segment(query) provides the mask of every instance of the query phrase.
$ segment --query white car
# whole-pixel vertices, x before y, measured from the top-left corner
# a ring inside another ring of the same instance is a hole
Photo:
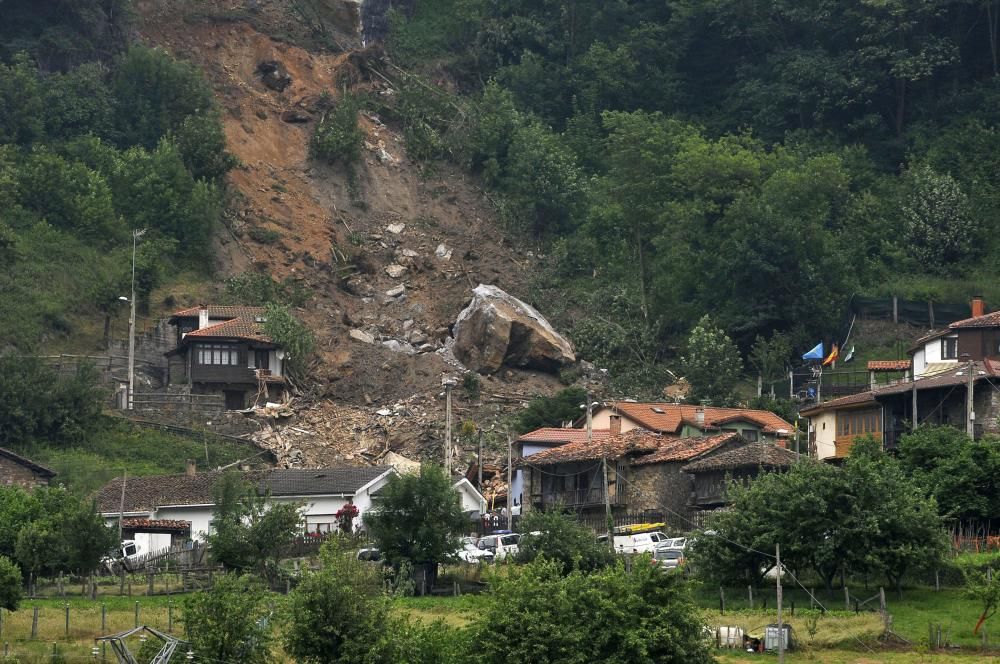
[[[475,564],[482,563],[492,563],[496,557],[492,551],[481,549],[469,538],[465,538],[461,541],[460,548],[455,552],[454,556],[463,562]]]
[[[494,555],[494,559],[498,562],[505,560],[508,556],[513,557],[518,553],[518,544],[520,539],[520,535],[513,533],[488,535],[479,539],[477,546],[480,550],[490,551]]]

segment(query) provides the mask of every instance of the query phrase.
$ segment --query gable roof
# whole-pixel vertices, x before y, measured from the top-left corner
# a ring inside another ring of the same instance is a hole
[[[789,467],[796,462],[797,456],[794,452],[770,443],[762,442],[755,442],[692,462],[681,468],[685,472],[692,473],[707,472],[752,467],[775,468],[784,468]]]
[[[394,472],[394,468],[365,466],[316,469],[281,469],[248,471],[242,474],[245,479],[256,484],[258,492],[262,494],[269,490],[272,496],[351,495],[383,475]],[[214,505],[214,488],[224,474],[224,470],[192,474],[163,475],[128,478],[125,485],[124,513],[149,512],[159,507],[170,505],[183,506]],[[98,510],[103,513],[119,513],[122,494],[122,478],[116,478],[101,488],[96,497]]]
[[[0,455],[9,459],[20,465],[28,468],[38,475],[48,478],[52,478],[56,475],[55,471],[34,462],[27,458],[17,454],[14,452],[5,448],[0,448]]]
[[[866,404],[876,404],[875,393],[869,390],[855,394],[842,397],[816,404],[800,410],[800,415],[804,416],[842,407]]]
[[[552,444],[557,445],[575,442],[585,442],[587,437],[586,429],[544,427],[521,435],[514,442]],[[593,429],[592,434],[592,440],[602,440],[610,436],[610,430],[604,429]]]
[[[264,315],[265,311],[264,307],[233,305],[206,305],[210,319],[229,319],[241,317],[253,318]],[[193,317],[198,317],[202,306],[196,306],[172,313],[170,319]]]
[[[272,339],[264,333],[260,323],[251,318],[236,318],[208,326],[204,328],[188,332],[184,338],[222,338],[243,339],[271,343]]]
[[[949,325],[949,329],[970,328],[985,328],[1000,327],[1000,310],[980,316],[969,318],[954,322]]]
[[[590,445],[583,439],[531,455],[522,459],[522,464],[543,465],[600,459],[604,457],[616,459],[635,453],[647,453],[656,450],[664,439],[673,437],[651,432],[641,429],[633,429],[624,433],[596,440]]]
[[[635,465],[685,461],[695,458],[720,446],[741,439],[738,433],[728,432],[712,436],[682,438],[651,432],[641,429],[633,429],[624,433],[608,437],[589,446],[583,441],[574,442],[526,457],[521,460],[521,465],[548,465],[581,461],[594,461],[603,457],[614,460],[633,455]]]
[[[741,420],[752,422],[759,425],[765,433],[777,433],[783,429],[789,436],[795,427],[776,414],[763,410],[704,406],[704,426],[697,423],[698,411],[701,407],[694,404],[680,404],[669,402],[642,402],[620,401],[608,403],[604,406],[629,418],[648,430],[666,433],[679,433],[683,422],[702,428],[718,428],[719,424]]]
[[[726,444],[742,440],[741,435],[733,431],[720,434],[698,438],[666,439],[657,450],[649,454],[639,457],[634,461],[634,465],[647,465],[651,464],[686,461],[697,458]]]

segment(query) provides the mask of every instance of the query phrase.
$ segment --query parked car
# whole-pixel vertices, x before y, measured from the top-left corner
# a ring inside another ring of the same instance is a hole
[[[463,562],[470,563],[492,563],[495,559],[495,555],[492,551],[485,549],[481,549],[477,546],[477,542],[472,538],[462,538],[459,549],[455,552],[454,556]]]
[[[520,540],[520,535],[513,533],[501,533],[484,536],[478,540],[477,547],[481,550],[490,551],[494,556],[494,560],[498,562],[505,560],[508,556],[513,557],[518,553],[518,544]]]
[[[653,550],[653,559],[656,564],[664,569],[672,569],[680,567],[685,564],[684,552],[682,549],[663,547],[658,547]]]
[[[657,546],[661,546],[673,540],[663,533],[658,531],[624,535],[615,535],[613,539],[614,547],[616,552],[622,554],[627,554],[646,553],[653,552]]]
[[[669,539],[661,543],[660,546],[667,548],[671,548],[683,550],[687,548],[688,538],[686,537],[679,537],[677,538]]]
[[[377,548],[362,548],[356,553],[357,560],[367,562],[382,562],[383,558],[381,551]]]
[[[123,570],[131,572],[134,568],[136,561],[147,552],[143,550],[143,547],[133,540],[123,540],[115,551],[101,560],[102,564],[112,575],[116,575]]]

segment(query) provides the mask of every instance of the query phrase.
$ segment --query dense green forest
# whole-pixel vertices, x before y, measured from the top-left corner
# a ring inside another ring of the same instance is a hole
[[[121,304],[118,297],[129,292],[132,229],[148,229],[138,248],[136,276],[140,298],[145,296],[173,270],[207,264],[211,229],[221,210],[220,180],[231,165],[211,91],[198,71],[163,52],[127,42],[130,3],[126,0],[74,1],[40,4],[19,0],[0,0],[0,174],[0,345],[35,351],[51,338],[73,334],[74,316],[92,320],[110,317]]]
[[[546,269],[536,281],[535,297],[567,327],[584,356],[631,375],[630,385],[662,385],[662,363],[676,367],[687,331],[707,312],[747,353],[756,338],[780,333],[793,352],[835,335],[847,302],[854,292],[964,301],[975,290],[998,293],[992,269],[1000,255],[997,237],[1000,80],[998,73],[999,2],[995,0],[817,0],[750,3],[727,0],[542,0],[423,0],[410,16],[396,16],[388,47],[394,60],[444,91],[452,80],[457,96],[435,95],[402,79],[400,100],[391,110],[404,124],[411,153],[455,159],[476,171],[494,191],[503,218],[515,231],[531,231],[546,248]]]

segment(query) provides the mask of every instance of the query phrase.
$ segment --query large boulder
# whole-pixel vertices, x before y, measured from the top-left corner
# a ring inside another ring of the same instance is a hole
[[[454,327],[454,355],[468,368],[483,374],[496,372],[503,365],[533,368],[548,371],[556,371],[563,365],[575,362],[575,357],[571,344],[553,328],[536,309],[494,286],[481,284],[473,290],[473,300],[459,315]]]

